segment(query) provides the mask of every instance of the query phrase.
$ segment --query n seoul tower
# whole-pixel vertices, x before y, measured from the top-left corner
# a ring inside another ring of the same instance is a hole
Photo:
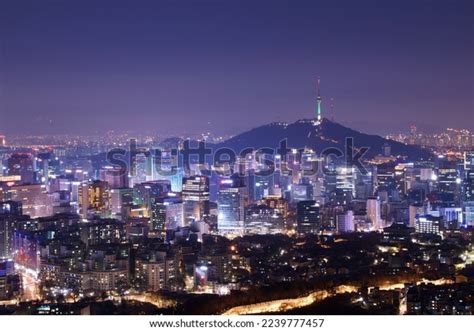
[[[317,115],[315,124],[320,124],[322,120],[321,111],[321,103],[322,99],[320,93],[320,77],[318,77],[317,82]]]

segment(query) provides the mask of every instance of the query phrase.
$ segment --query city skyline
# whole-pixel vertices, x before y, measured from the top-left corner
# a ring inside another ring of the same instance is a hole
[[[474,7],[471,1],[397,2],[397,6],[386,4],[377,8],[372,0],[355,3],[341,1],[330,4],[302,1],[299,7],[289,6],[289,2],[279,1],[252,3],[246,2],[149,2],[133,7],[126,1],[102,2],[100,7],[90,1],[65,5],[58,1],[45,1],[39,6],[30,1],[1,4],[0,60],[3,68],[0,82],[2,118],[0,132],[7,134],[89,134],[111,130],[159,132],[167,136],[177,132],[195,133],[209,131],[221,134],[234,134],[275,121],[291,122],[314,115],[317,95],[316,81],[320,76],[323,116],[364,132],[382,134],[402,131],[413,123],[429,131],[441,130],[447,126],[474,129],[473,125],[465,121],[474,108],[472,91],[474,86],[473,63],[474,44],[471,39],[473,26],[470,20]]]
[[[95,328],[211,328],[247,329],[288,328],[345,328],[360,325],[372,330],[389,323],[388,328],[413,327],[422,319],[398,318],[396,323],[374,315],[474,315],[474,76],[474,2],[470,0],[331,1],[303,0],[82,0],[0,1],[0,317],[3,330],[18,329],[17,315],[108,315]],[[27,324],[42,328],[84,330],[91,319],[29,319]],[[465,319],[423,318],[424,327],[434,329],[462,327]],[[341,319],[335,315],[368,315],[367,323],[362,319]],[[121,319],[116,315],[149,315]]]

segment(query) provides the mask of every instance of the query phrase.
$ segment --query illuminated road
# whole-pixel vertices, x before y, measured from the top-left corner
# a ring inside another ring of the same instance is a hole
[[[24,267],[16,263],[15,268],[21,277],[22,291],[21,301],[30,301],[41,300],[38,276],[36,272],[30,269]]]
[[[22,301],[31,301],[40,300],[41,298],[39,293],[40,293],[38,285],[39,283],[37,279],[33,276],[26,272],[20,272],[21,277],[22,281],[23,292],[22,293]]]

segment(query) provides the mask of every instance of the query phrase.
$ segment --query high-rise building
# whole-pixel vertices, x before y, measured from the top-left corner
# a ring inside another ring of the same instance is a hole
[[[352,210],[349,210],[344,214],[337,215],[337,219],[336,226],[337,232],[340,233],[353,232],[355,227],[354,224],[354,214]]]
[[[274,180],[273,176],[258,176],[253,173],[249,174],[249,183],[250,193],[249,191],[250,196],[249,197],[251,201],[257,201],[262,199],[266,196],[270,195],[274,184]]]
[[[367,218],[371,221],[372,225],[375,230],[381,230],[383,227],[383,223],[381,217],[381,210],[380,199],[377,197],[370,197],[367,201],[366,205],[367,213]]]
[[[0,148],[5,147],[6,147],[6,139],[5,135],[0,135]]]
[[[466,170],[470,170],[474,171],[474,151],[466,151],[464,154],[464,169]]]
[[[219,188],[217,196],[218,216],[218,230],[220,234],[240,235],[244,235],[245,208],[248,200],[248,191],[242,179],[238,177],[232,177],[227,179],[222,179],[219,184]]]
[[[183,178],[182,191],[182,196],[184,211],[184,225],[187,226],[194,220],[203,220],[206,215],[209,215],[209,178],[205,176],[192,176],[190,177]]]
[[[409,206],[409,227],[410,227],[414,228],[416,223],[416,218],[418,215],[422,215],[425,213],[425,209],[423,205],[414,204]]]
[[[437,187],[439,192],[443,195],[442,206],[452,206],[457,202],[460,197],[461,185],[460,175],[458,171],[456,162],[449,161],[442,159],[438,160]]]
[[[458,207],[447,207],[445,208],[440,208],[439,210],[440,214],[443,218],[444,222],[444,227],[447,228],[457,228],[462,225],[464,224],[463,213],[463,212],[462,208]]]
[[[306,201],[299,201],[297,204],[297,232],[300,234],[311,234],[318,233],[321,228],[320,207],[314,200],[310,200]]]
[[[166,258],[165,254],[158,254],[158,256],[153,255],[150,259],[146,260],[141,259],[137,260],[135,271],[136,277],[144,290],[151,291],[158,291],[170,286],[172,281],[176,276],[176,271],[173,258]]]
[[[169,180],[154,180],[156,181],[145,182],[138,184],[134,185],[133,189],[134,193],[134,203],[138,205],[142,205],[149,209],[150,209],[151,203],[154,199],[162,197],[166,197],[169,192],[171,192],[171,184]]]
[[[115,167],[109,166],[103,166],[99,171],[99,179],[108,183],[111,189],[126,188],[128,187],[128,176],[127,172],[123,169]]]
[[[180,197],[176,197],[174,193],[170,193],[167,197],[156,198],[152,200],[151,208],[149,213],[150,217],[150,231],[155,232],[155,233],[164,237],[166,231],[171,230],[175,230],[179,227],[181,227],[184,225],[183,216],[183,205],[182,201]]]
[[[355,169],[352,167],[339,166],[337,167],[336,168],[336,188],[341,190],[349,195],[353,197],[355,196],[355,175],[356,177]]]
[[[463,200],[466,201],[473,201],[474,203],[474,169],[470,169],[465,171],[465,174],[463,186]]]
[[[119,219],[124,219],[128,214],[133,203],[133,188],[116,188],[110,190],[111,196],[111,209],[112,217]]]
[[[434,234],[438,235],[440,234],[442,229],[443,223],[442,217],[438,217],[430,215],[419,215],[416,217],[415,228],[416,232],[419,233],[430,234]]]
[[[80,213],[83,218],[87,218],[92,215],[98,215],[104,217],[109,216],[110,209],[111,205],[111,197],[109,185],[107,182],[98,180],[88,183],[83,183],[79,188],[79,201]]]

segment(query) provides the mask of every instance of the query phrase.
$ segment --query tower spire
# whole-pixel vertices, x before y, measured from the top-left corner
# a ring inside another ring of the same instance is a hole
[[[321,113],[321,103],[322,99],[320,93],[320,77],[318,77],[317,82],[317,123],[321,123],[322,118]]]

